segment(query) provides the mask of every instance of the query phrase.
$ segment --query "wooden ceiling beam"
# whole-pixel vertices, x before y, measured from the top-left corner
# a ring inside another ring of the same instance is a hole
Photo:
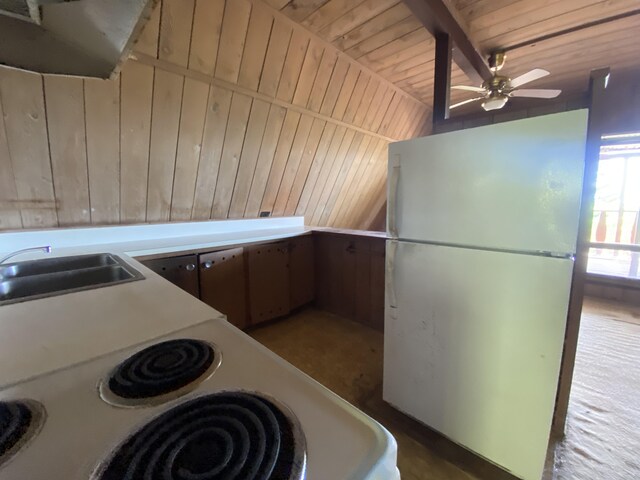
[[[492,74],[483,57],[463,28],[449,9],[445,0],[403,0],[407,6],[429,32],[433,36],[444,33],[449,35],[453,44],[453,60],[467,75],[475,83],[480,84],[484,80],[491,78]]]

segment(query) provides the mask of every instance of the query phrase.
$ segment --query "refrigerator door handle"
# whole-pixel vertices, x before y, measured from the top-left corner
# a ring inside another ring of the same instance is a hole
[[[395,284],[395,260],[398,242],[394,240],[390,240],[387,245],[388,246],[386,254],[386,273],[385,277],[387,282],[386,289],[388,293],[388,298],[387,298],[389,307],[395,309],[397,305],[397,298]]]
[[[398,195],[397,197],[400,172],[400,154],[393,154],[390,159],[389,187],[388,219],[388,230],[391,237],[398,238],[397,221],[397,203]]]

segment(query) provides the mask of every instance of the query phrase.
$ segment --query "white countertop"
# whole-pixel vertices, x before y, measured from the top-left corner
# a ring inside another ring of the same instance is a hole
[[[274,240],[296,236],[309,231],[298,217],[293,218],[231,221],[201,222],[194,224],[174,224],[29,231],[0,234],[0,253],[38,245],[52,245],[54,257],[95,252],[106,252],[118,254],[145,276],[144,280],[7,305],[0,306],[0,387],[55,370],[143,342],[210,319],[220,317],[220,313],[162,278],[131,257],[166,253],[200,251],[234,244]],[[16,261],[43,257],[42,253],[17,257]]]

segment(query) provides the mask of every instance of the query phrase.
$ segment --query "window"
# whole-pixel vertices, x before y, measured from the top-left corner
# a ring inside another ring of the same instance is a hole
[[[639,270],[640,250],[640,234],[640,133],[634,134],[612,135],[603,137],[599,162],[591,239],[592,245],[589,255],[588,271],[592,273],[629,278],[640,278]]]

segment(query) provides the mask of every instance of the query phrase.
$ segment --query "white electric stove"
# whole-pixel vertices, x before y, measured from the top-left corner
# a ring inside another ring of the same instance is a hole
[[[396,441],[382,426],[223,320],[217,318],[160,338],[19,383],[0,391],[0,478],[4,480],[35,480],[57,478],[68,480],[187,479],[249,478],[296,479],[400,479],[396,464]]]

